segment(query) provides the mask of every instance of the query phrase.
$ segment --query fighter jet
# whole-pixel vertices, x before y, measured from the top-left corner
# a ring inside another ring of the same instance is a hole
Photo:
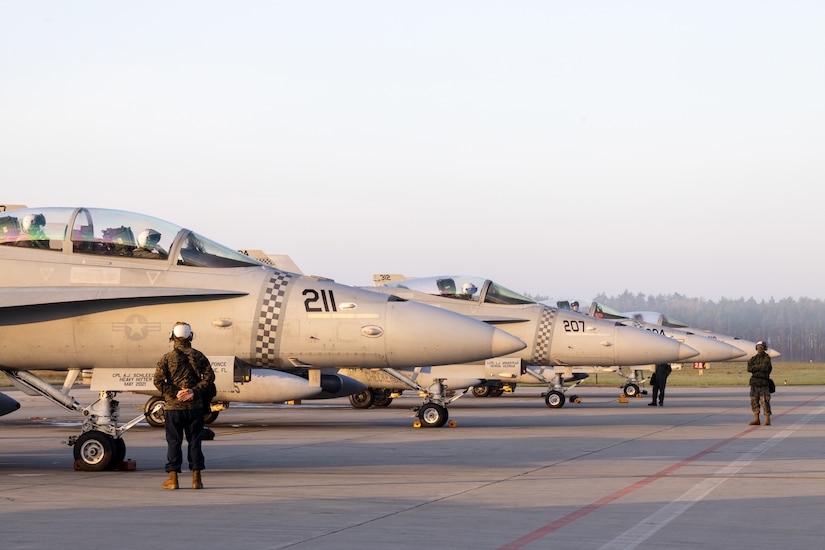
[[[509,383],[543,382],[544,372],[580,365],[626,365],[678,361],[697,355],[697,350],[679,341],[634,327],[632,322],[609,321],[540,304],[493,281],[479,277],[461,276],[444,276],[408,279],[400,275],[376,275],[373,280],[378,284],[369,290],[458,312],[500,327],[528,343],[528,347],[518,353],[506,354],[484,361],[445,366],[420,361],[419,367],[409,370],[386,368],[379,370],[363,370],[343,369],[338,372],[365,382],[378,397],[380,403],[386,403],[388,389],[407,388],[427,394],[418,412],[420,426],[437,427],[447,423],[448,390],[464,389],[481,384],[485,380],[503,380]],[[544,395],[546,404],[554,409],[565,394],[554,388]],[[350,397],[354,406],[374,404],[373,396],[367,392]]]
[[[726,344],[742,352],[734,357],[718,357],[704,354],[691,358],[691,362],[700,363],[738,361],[747,361],[756,354],[756,342],[703,329],[694,328],[660,312],[644,311],[624,312],[620,313],[606,305],[593,302],[588,313],[592,315],[609,318],[625,318],[633,320],[639,326],[678,338],[685,334],[701,337]],[[614,371],[626,379],[624,390],[633,393],[639,391],[639,385],[644,379],[645,371],[653,370],[653,364],[634,368],[632,374],[626,374],[620,366]],[[777,350],[770,348],[766,351],[772,359],[781,355]]]
[[[321,374],[343,366],[355,368],[407,368],[423,363],[443,364],[468,362],[515,352],[526,347],[517,337],[474,319],[412,301],[336,283],[330,279],[304,276],[271,267],[185,228],[157,218],[125,211],[94,208],[49,207],[0,211],[0,370],[18,385],[82,416],[81,435],[70,437],[77,469],[96,471],[117,466],[125,455],[124,432],[144,419],[144,414],[119,426],[116,393],[101,383],[97,402],[82,406],[70,393],[72,383],[83,369],[92,369],[93,377],[119,371],[151,369],[170,347],[167,335],[176,321],[186,320],[196,331],[195,346],[211,358],[232,357],[232,375],[238,380],[237,366],[301,372],[319,385]],[[31,371],[44,369],[68,372],[62,389],[51,385]]]
[[[746,361],[756,355],[755,347],[757,342],[741,338],[722,334],[704,329],[698,329],[659,312],[647,311],[635,311],[631,312],[624,312],[623,315],[636,321],[648,324],[676,330],[688,331],[706,336],[710,338],[724,342],[743,350],[743,355],[729,360],[738,361]],[[773,348],[768,348],[766,351],[771,358],[777,358],[782,354]],[[696,357],[691,360],[697,361]]]

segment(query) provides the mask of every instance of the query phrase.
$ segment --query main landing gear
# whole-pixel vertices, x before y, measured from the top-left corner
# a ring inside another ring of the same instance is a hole
[[[46,381],[28,371],[9,370],[3,369],[4,373],[19,387],[29,392],[40,395],[69,411],[79,412],[82,416],[81,434],[70,436],[66,443],[73,448],[75,470],[92,471],[113,470],[120,467],[126,457],[126,446],[122,436],[126,431],[144,419],[144,414],[118,427],[119,403],[115,398],[117,392],[107,391],[100,391],[98,400],[86,407],[79,404],[69,393],[70,389],[80,372],[79,368],[68,371],[62,390],[57,389]]]
[[[402,392],[393,392],[393,390],[385,388],[367,388],[366,390],[349,396],[349,401],[354,408],[361,409],[367,409],[371,407],[388,407],[392,402],[394,397],[397,397]]]
[[[442,379],[435,379],[429,387],[425,388],[394,369],[386,368],[383,371],[411,390],[416,390],[425,395],[423,404],[413,410],[419,418],[414,427],[441,427],[448,424],[449,415],[447,404],[462,396],[466,391],[447,399],[447,388],[444,384]],[[354,408],[368,408],[372,406],[388,406],[394,395],[401,393],[384,388],[379,389],[369,388],[366,391],[350,396],[350,401]],[[453,421],[449,426],[456,426]]]
[[[165,411],[164,407],[165,403],[161,397],[153,396],[147,402],[144,406],[144,413],[147,423],[153,427],[165,427]],[[208,425],[213,423],[218,418],[220,411],[224,410],[228,408],[228,403],[220,402],[212,402],[210,412],[204,415],[204,425]]]
[[[572,403],[580,403],[580,399],[578,395],[572,394],[566,397],[566,393],[576,387],[585,379],[589,377],[588,373],[576,372],[564,379],[561,373],[553,374],[551,389],[543,394],[547,408],[561,408],[568,400]],[[565,383],[573,383],[569,386],[564,386]]]
[[[640,385],[646,381],[645,371],[636,369],[633,370],[633,375],[629,376],[624,374],[620,367],[615,373],[627,379],[622,388],[622,393],[628,397],[640,397],[647,394],[647,390],[641,389]]]

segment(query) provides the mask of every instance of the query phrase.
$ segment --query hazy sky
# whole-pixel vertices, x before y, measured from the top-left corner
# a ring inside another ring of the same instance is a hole
[[[708,298],[825,298],[823,238],[825,211],[825,3],[818,1],[356,1],[0,1],[0,204],[109,207],[151,214],[191,228],[228,245],[290,255],[305,273],[328,276],[346,284],[369,285],[374,273],[480,275],[518,291],[564,299],[590,300],[597,293],[683,294]]]

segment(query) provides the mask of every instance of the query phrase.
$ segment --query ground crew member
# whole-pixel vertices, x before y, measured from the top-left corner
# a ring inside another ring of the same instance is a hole
[[[748,360],[747,370],[751,373],[750,384],[750,399],[752,412],[754,413],[754,418],[748,425],[760,425],[760,404],[765,415],[765,425],[771,425],[770,386],[770,375],[772,371],[772,364],[770,356],[766,352],[767,346],[764,341],[758,341],[755,347],[757,354]]]
[[[205,466],[202,444],[204,429],[203,402],[201,396],[215,379],[215,374],[208,359],[202,353],[190,346],[194,335],[189,324],[181,321],[174,325],[170,338],[174,346],[173,350],[165,354],[158,363],[154,377],[154,385],[161,393],[164,399],[165,428],[167,444],[167,461],[165,469],[169,474],[169,479],[163,483],[163,489],[179,489],[178,475],[181,471],[183,459],[181,446],[185,435],[188,445],[189,469],[193,472],[192,489],[203,489],[201,473]]]
[[[651,382],[652,388],[652,402],[647,405],[656,407],[658,399],[658,406],[663,406],[663,402],[668,375],[673,371],[671,365],[667,363],[655,364],[655,370],[652,376]]]

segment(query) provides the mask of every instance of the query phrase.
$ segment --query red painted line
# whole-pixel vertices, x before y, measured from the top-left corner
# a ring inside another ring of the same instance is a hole
[[[613,502],[650,484],[661,477],[669,475],[678,470],[732,442],[756,430],[759,426],[753,426],[736,435],[717,443],[698,453],[658,472],[627,487],[604,497],[519,538],[498,548],[498,550],[517,550],[542,538],[571,523],[580,519]],[[778,418],[790,413],[818,399],[822,398],[825,394],[821,394],[784,412],[780,415],[773,415]]]

